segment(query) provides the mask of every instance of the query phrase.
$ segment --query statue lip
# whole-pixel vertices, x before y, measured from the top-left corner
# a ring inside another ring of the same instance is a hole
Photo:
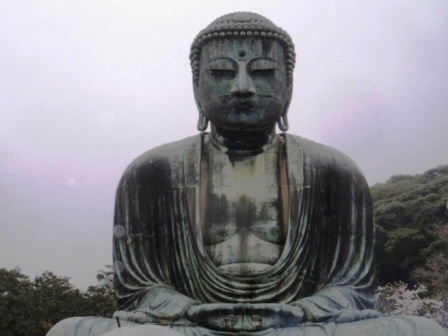
[[[231,102],[231,106],[232,104],[235,108],[242,109],[251,109],[255,107],[256,107],[256,103],[251,99],[245,99],[237,98],[233,98]]]

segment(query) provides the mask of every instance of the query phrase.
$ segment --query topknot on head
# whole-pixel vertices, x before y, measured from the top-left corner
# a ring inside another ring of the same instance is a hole
[[[238,37],[257,37],[275,40],[281,44],[285,53],[286,70],[288,83],[292,83],[292,76],[295,64],[295,54],[294,45],[292,40],[288,33],[276,25],[266,18],[256,13],[244,12],[237,12],[224,15],[216,19],[197,35],[191,46],[190,59],[193,75],[193,80],[197,85],[199,78],[199,62],[202,47],[208,42],[215,39]]]

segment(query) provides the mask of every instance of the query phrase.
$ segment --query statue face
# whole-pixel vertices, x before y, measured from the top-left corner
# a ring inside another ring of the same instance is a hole
[[[212,124],[225,129],[250,131],[273,127],[281,115],[286,112],[289,102],[291,91],[287,84],[284,54],[283,48],[277,41],[263,40],[259,38],[236,38],[234,39],[220,39],[209,42],[202,48],[200,60],[199,85],[195,89],[195,95],[199,107]]]

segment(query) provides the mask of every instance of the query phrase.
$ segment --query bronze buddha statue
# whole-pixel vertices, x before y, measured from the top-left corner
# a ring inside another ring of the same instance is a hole
[[[292,93],[292,79],[295,60],[294,44],[287,33],[262,16],[251,13],[233,13],[218,18],[197,36],[192,45],[190,58],[193,72],[193,88],[199,112],[198,135],[152,149],[130,163],[119,184],[116,200],[114,232],[114,252],[115,282],[118,310],[114,316],[123,326],[146,325],[133,329],[114,330],[104,335],[160,335],[160,326],[164,326],[167,335],[175,331],[183,335],[382,335],[445,335],[443,329],[430,320],[412,317],[389,318],[373,310],[374,279],[372,203],[367,183],[356,165],[343,154],[333,149],[287,133],[287,113]],[[76,318],[65,322],[65,335],[82,335],[83,324],[90,323],[98,330],[88,335],[101,335],[117,327],[115,319]],[[283,133],[276,134],[276,124]],[[206,133],[209,122],[211,131]]]

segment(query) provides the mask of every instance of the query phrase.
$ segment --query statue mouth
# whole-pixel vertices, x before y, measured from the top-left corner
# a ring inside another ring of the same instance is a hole
[[[254,99],[248,99],[234,98],[229,102],[233,109],[237,111],[248,112],[249,112],[255,109],[257,105],[253,100]]]
[[[255,105],[252,101],[251,101],[246,100],[242,101],[238,101],[233,105],[236,107],[244,109],[250,109],[256,106]]]

